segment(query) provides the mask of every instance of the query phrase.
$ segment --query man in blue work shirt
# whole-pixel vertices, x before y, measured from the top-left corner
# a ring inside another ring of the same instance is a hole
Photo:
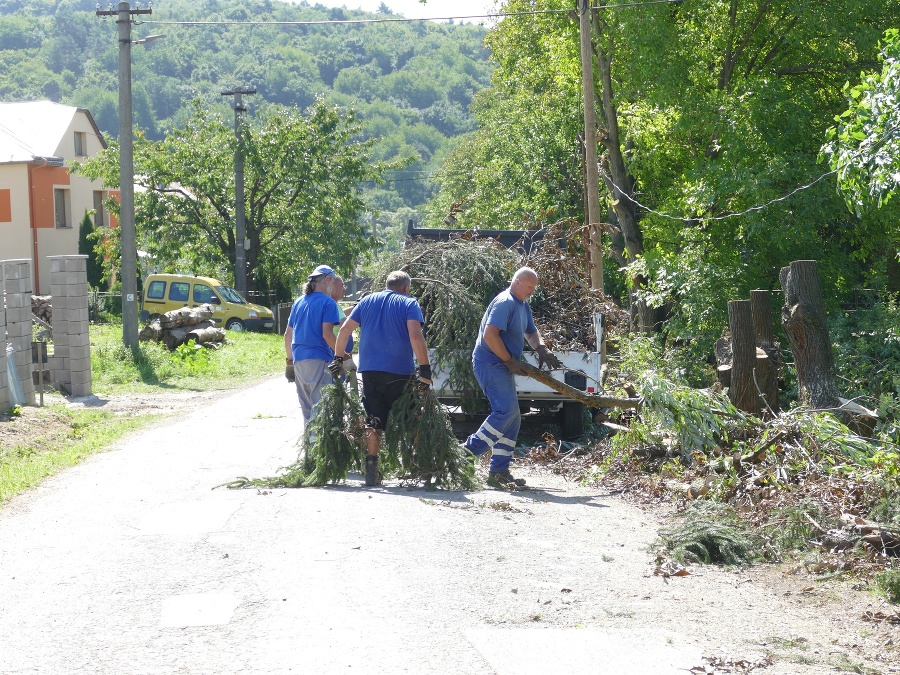
[[[365,471],[365,483],[368,487],[381,483],[377,465],[377,458],[381,440],[391,407],[402,394],[415,371],[420,386],[428,387],[433,383],[427,348],[422,329],[424,318],[418,302],[409,295],[411,280],[408,274],[402,271],[393,271],[387,277],[386,290],[366,296],[353,309],[341,327],[335,346],[336,358],[327,367],[334,376],[340,375],[346,346],[354,329],[360,327],[358,371],[361,375],[363,387],[362,404],[367,414],[366,433],[367,452]],[[414,357],[419,366],[415,368]]]
[[[521,417],[515,385],[514,376],[525,374],[520,362],[526,340],[538,354],[541,366],[545,363],[554,369],[563,366],[558,358],[547,349],[535,324],[528,300],[534,292],[538,283],[537,273],[529,267],[522,267],[514,274],[510,286],[495,297],[489,305],[482,319],[476,344],[472,357],[474,373],[490,404],[491,413],[476,432],[467,438],[465,446],[472,454],[479,456],[491,449],[489,484],[505,487],[522,487],[526,480],[513,477],[509,469],[510,461],[514,452],[521,422]]]

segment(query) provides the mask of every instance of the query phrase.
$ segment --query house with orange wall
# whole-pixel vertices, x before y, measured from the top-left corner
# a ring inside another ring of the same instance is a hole
[[[101,183],[69,172],[72,162],[90,157],[106,147],[106,143],[89,110],[46,101],[0,103],[0,259],[32,259],[33,290],[37,294],[50,294],[50,268],[47,256],[77,254],[80,225],[85,213],[91,213],[97,228],[117,225],[104,206],[104,199],[119,192],[105,189]]]

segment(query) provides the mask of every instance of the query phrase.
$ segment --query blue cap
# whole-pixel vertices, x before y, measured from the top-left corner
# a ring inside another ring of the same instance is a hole
[[[324,275],[327,276],[336,276],[333,268],[327,265],[320,265],[308,276],[308,280],[312,280],[316,277]]]

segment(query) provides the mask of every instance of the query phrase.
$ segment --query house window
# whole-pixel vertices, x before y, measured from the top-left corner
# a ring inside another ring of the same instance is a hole
[[[101,191],[93,191],[93,201],[94,213],[93,220],[95,228],[107,227],[107,221],[106,212],[104,204],[104,193]]]
[[[54,191],[54,201],[55,223],[57,228],[67,228],[72,227],[71,220],[71,210],[69,190],[57,188]]]
[[[74,132],[74,136],[75,156],[87,156],[86,139],[86,132],[78,132]]]
[[[7,189],[0,189],[0,222],[12,222],[11,211],[11,191]]]

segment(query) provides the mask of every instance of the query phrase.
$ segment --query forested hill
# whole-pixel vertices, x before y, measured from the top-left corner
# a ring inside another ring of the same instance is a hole
[[[145,23],[133,27],[133,39],[164,33],[166,38],[133,50],[134,124],[155,140],[188,117],[188,102],[197,97],[228,114],[230,100],[220,94],[237,86],[257,88],[258,94],[243,99],[251,111],[266,101],[305,108],[318,96],[356,110],[368,136],[379,138],[373,154],[376,160],[415,155],[421,159],[396,176],[382,189],[370,191],[366,196],[373,207],[387,211],[419,205],[428,197],[423,177],[449,148],[452,138],[475,128],[468,111],[473,94],[489,84],[491,68],[483,41],[486,31],[482,26],[418,21],[314,26],[255,23],[392,18],[386,5],[379,14],[274,0],[155,0],[151,16],[139,16]],[[0,0],[0,101],[47,99],[89,109],[102,131],[114,139],[118,130],[118,48],[115,18],[98,18],[96,0]],[[212,25],[175,25],[169,22],[241,22]]]

